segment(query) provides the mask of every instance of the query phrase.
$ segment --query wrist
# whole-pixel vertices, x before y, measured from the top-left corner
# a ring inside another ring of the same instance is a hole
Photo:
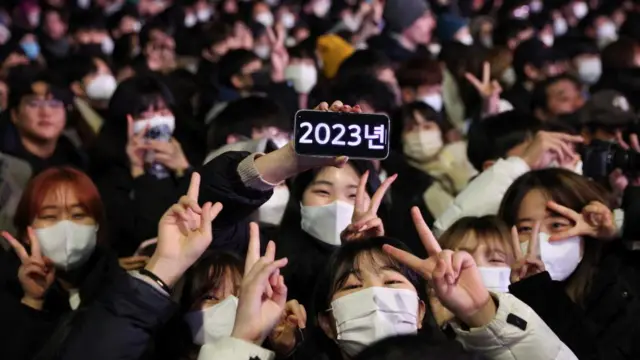
[[[185,271],[182,265],[175,261],[160,258],[153,255],[149,262],[145,267],[146,270],[154,274],[168,286],[173,287],[177,282]]]
[[[144,175],[144,167],[135,165],[132,165],[130,170],[131,172],[131,174],[134,179]]]
[[[39,311],[43,309],[44,300],[42,299],[37,299],[26,295],[21,299],[21,303],[31,308]]]
[[[288,144],[280,149],[255,159],[255,166],[258,173],[263,180],[272,184],[277,184],[289,178],[294,176],[300,172],[296,156],[292,144]]]
[[[487,301],[476,311],[474,313],[464,316],[460,316],[459,319],[470,328],[479,328],[485,326],[491,322],[495,317],[497,310],[497,306],[495,301],[493,297],[489,294]]]

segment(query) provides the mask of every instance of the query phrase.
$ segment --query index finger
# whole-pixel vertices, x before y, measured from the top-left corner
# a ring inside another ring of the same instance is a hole
[[[363,213],[367,211],[366,204],[366,185],[368,180],[369,174],[368,169],[361,177],[358,186],[356,194],[355,205],[356,210]]]
[[[470,73],[465,73],[465,77],[476,89],[480,89],[482,88],[482,84],[480,81],[474,74]]]
[[[512,243],[516,260],[523,258],[522,250],[521,250],[518,232],[516,225],[511,228],[511,235]]]
[[[375,193],[371,202],[370,209],[371,213],[377,213],[380,205],[386,193],[389,188],[397,178],[397,174],[394,175],[386,179],[381,185]]]
[[[547,208],[575,222],[576,224],[580,219],[580,214],[575,211],[571,209],[561,205],[553,201],[548,201],[547,204]]]
[[[133,122],[133,118],[130,116],[132,115],[127,115],[127,130],[128,138],[130,139],[134,137]]]
[[[8,241],[14,250],[21,261],[24,262],[28,260],[29,259],[29,255],[23,245],[10,234],[6,231],[2,231],[1,235]]]
[[[540,250],[539,233],[541,225],[541,221],[536,221],[533,228],[528,247],[527,251],[527,255],[529,255],[537,259],[540,255]]]
[[[260,256],[260,241],[259,228],[257,223],[253,222],[249,223],[250,229],[249,244],[248,248],[245,261],[245,274],[248,274],[251,269],[255,263],[259,260]]]
[[[383,251],[395,259],[399,262],[407,266],[416,272],[420,274],[426,279],[430,279],[434,268],[429,268],[425,266],[426,262],[414,255],[406,251],[399,249],[387,244],[383,245]]]
[[[584,140],[582,136],[566,134],[567,133],[554,133],[555,136],[564,141],[576,143],[580,143],[584,142]]]
[[[411,210],[412,219],[415,225],[416,229],[423,244],[429,256],[434,256],[441,252],[442,250],[439,244],[435,238],[433,234],[425,222],[419,209],[419,208],[414,206]]]
[[[483,64],[483,84],[489,84],[490,82],[490,63],[486,61]]]
[[[200,181],[201,179],[199,173],[195,172],[193,172],[191,178],[191,179],[188,190],[186,196],[190,199],[195,200],[197,203],[199,196]]]
[[[35,233],[32,227],[30,226],[28,227],[27,228],[27,233],[29,238],[31,249],[31,254],[33,257],[42,258],[41,249],[39,242]]]

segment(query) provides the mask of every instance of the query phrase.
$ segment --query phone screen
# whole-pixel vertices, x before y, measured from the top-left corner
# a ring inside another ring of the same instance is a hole
[[[389,153],[390,120],[385,114],[344,113],[319,111],[311,110],[300,110],[295,114],[294,137],[295,150],[297,154],[303,155],[324,157],[345,156],[358,159],[385,159]]]

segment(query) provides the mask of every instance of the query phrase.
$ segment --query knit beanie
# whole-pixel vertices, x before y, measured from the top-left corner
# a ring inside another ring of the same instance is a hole
[[[441,42],[445,42],[452,41],[455,35],[459,30],[468,25],[467,20],[463,18],[456,15],[450,14],[443,14],[438,17],[437,22],[437,26],[436,33],[438,38]]]
[[[425,14],[430,9],[427,0],[386,0],[384,6],[383,17],[385,24],[385,29],[395,33],[401,33],[412,25],[417,20]]]
[[[322,68],[324,75],[328,78],[333,78],[336,74],[342,62],[353,54],[355,50],[354,47],[338,35],[331,34],[327,35],[319,36],[317,43],[317,50],[322,63]]]

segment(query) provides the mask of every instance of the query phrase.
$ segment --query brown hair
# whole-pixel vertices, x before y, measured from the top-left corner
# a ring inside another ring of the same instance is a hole
[[[420,86],[427,85],[429,86],[442,84],[443,80],[443,72],[440,64],[435,60],[425,57],[416,57],[409,60],[401,65],[396,74],[399,85],[402,88],[416,88]]]
[[[611,208],[611,200],[606,195],[606,191],[598,184],[580,175],[568,170],[556,168],[528,172],[520,177],[510,186],[502,200],[498,216],[505,221],[509,226],[513,226],[517,223],[519,211],[523,200],[528,193],[533,190],[541,191],[548,199],[577,212],[581,212],[584,206],[593,201],[600,202]],[[584,237],[584,255],[582,261],[574,272],[565,282],[565,289],[569,297],[577,304],[581,304],[588,292],[602,252],[602,242],[596,239]]]
[[[487,242],[500,243],[504,245],[512,259],[515,259],[515,249],[513,249],[509,227],[498,217],[494,215],[488,215],[480,217],[464,217],[458,220],[441,235],[438,240],[443,249],[457,250],[462,245],[469,235],[473,235],[477,238]]]

